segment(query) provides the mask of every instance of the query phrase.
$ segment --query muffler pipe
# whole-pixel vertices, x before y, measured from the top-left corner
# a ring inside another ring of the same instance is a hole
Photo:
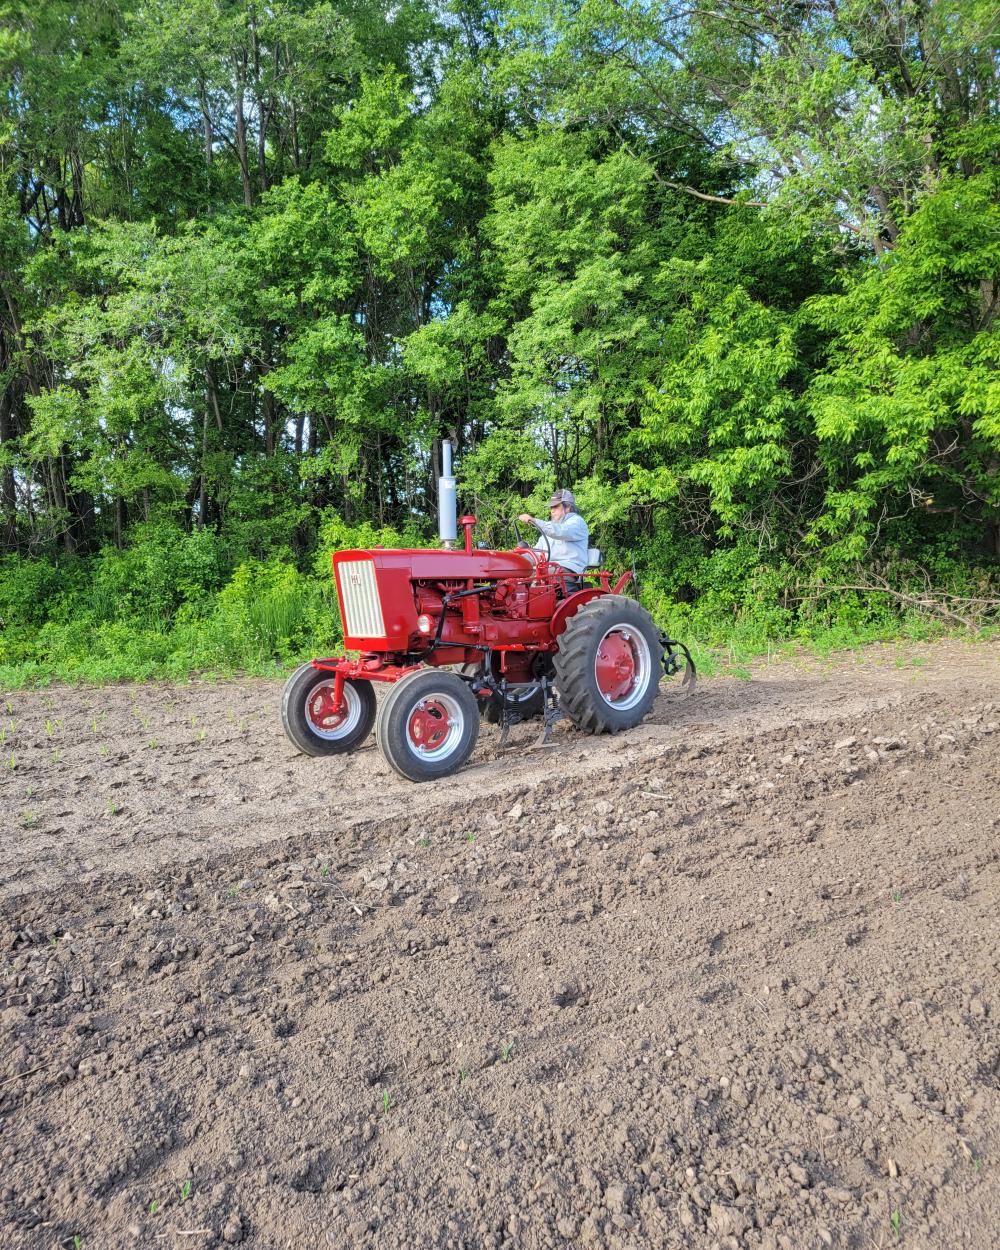
[[[456,482],[452,472],[452,461],[453,445],[450,440],[444,439],[441,444],[442,462],[442,473],[438,480],[439,534],[442,545],[446,548],[452,548],[457,538],[457,505]]]

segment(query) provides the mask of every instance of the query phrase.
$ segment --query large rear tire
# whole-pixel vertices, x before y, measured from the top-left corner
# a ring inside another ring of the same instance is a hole
[[[554,658],[560,704],[577,728],[591,734],[619,732],[636,726],[649,711],[658,693],[661,651],[658,632],[648,612],[636,602],[623,596],[605,595],[583,604],[567,622]]]
[[[456,771],[469,759],[478,738],[480,719],[478,701],[467,683],[454,673],[430,669],[408,676],[393,686],[382,702],[376,722],[376,740],[386,760],[395,771],[407,779],[417,782],[439,779]]]
[[[342,708],[335,712],[333,706],[334,674],[315,668],[308,662],[299,667],[289,678],[284,688],[281,706],[282,725],[288,738],[304,755],[319,756],[347,753],[355,749],[371,732],[376,712],[376,698],[370,682],[346,680],[343,687],[344,700]]]

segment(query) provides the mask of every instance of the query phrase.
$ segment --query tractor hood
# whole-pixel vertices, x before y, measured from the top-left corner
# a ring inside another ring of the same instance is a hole
[[[506,578],[529,578],[536,564],[530,555],[510,551],[429,549],[374,549],[334,552],[332,562],[347,648],[359,650],[408,650],[417,632],[417,612],[412,583],[416,581],[495,581]]]

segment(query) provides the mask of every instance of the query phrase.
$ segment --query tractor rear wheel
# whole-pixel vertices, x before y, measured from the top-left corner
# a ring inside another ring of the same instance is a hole
[[[558,640],[559,648],[554,657],[559,702],[577,728],[589,733],[614,733],[636,726],[648,712],[658,692],[661,651],[658,632],[648,612],[635,601],[619,595],[605,595],[583,604],[569,620]]]
[[[376,740],[386,760],[397,773],[415,782],[438,779],[457,771],[470,756],[478,739],[480,716],[477,699],[467,683],[454,673],[428,669],[408,676],[393,686],[382,702],[376,724]]]
[[[281,705],[282,724],[288,738],[304,755],[319,756],[346,753],[355,749],[370,733],[375,719],[376,699],[370,682],[344,680],[342,708],[334,710],[335,677],[331,672],[317,669],[307,662],[299,667],[289,678],[284,688]]]

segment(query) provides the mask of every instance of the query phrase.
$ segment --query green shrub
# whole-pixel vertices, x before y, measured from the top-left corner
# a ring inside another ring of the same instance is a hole
[[[327,510],[321,517],[313,567],[319,577],[329,581],[332,577],[330,556],[333,552],[345,550],[367,550],[377,546],[389,548],[425,546],[433,542],[416,522],[400,530],[389,527],[377,527],[368,521],[353,525],[347,523],[334,510]]]
[[[224,585],[229,566],[224,544],[213,530],[205,529],[186,532],[168,523],[136,527],[128,546],[122,551],[106,546],[94,559],[90,587],[90,605],[97,618],[103,620],[140,619],[152,627],[161,626],[184,604],[206,604]]]
[[[314,653],[334,647],[339,635],[339,623],[331,578],[327,588],[299,572],[292,564],[276,561],[247,561],[241,564],[219,595],[215,612],[203,625],[193,651],[198,667],[257,670],[277,662],[288,664],[310,652]]]
[[[107,548],[90,557],[8,558],[0,562],[0,685],[12,687],[56,681],[89,682],[187,678],[193,674],[276,674],[307,658],[335,653],[343,639],[330,565],[331,550],[427,545],[418,524],[399,531],[366,523],[351,525],[330,509],[320,517],[318,544],[305,571],[286,557],[244,558],[231,568],[231,547],[212,529],[188,533],[169,523],[135,527],[126,550]],[[645,536],[635,547],[641,596],[659,625],[692,646],[700,669],[707,672],[794,644],[822,652],[882,639],[934,637],[945,627],[925,614],[904,609],[891,596],[839,588],[864,577],[856,569],[826,570],[823,582],[814,570],[795,569],[750,536],[707,552],[700,538],[673,533],[666,525]],[[926,582],[967,596],[996,597],[995,573],[957,558],[948,543],[927,544],[920,565],[893,550],[874,571],[896,588],[920,590]],[[630,567],[632,553],[610,550],[604,564],[613,569]],[[594,538],[606,541],[600,520]]]

